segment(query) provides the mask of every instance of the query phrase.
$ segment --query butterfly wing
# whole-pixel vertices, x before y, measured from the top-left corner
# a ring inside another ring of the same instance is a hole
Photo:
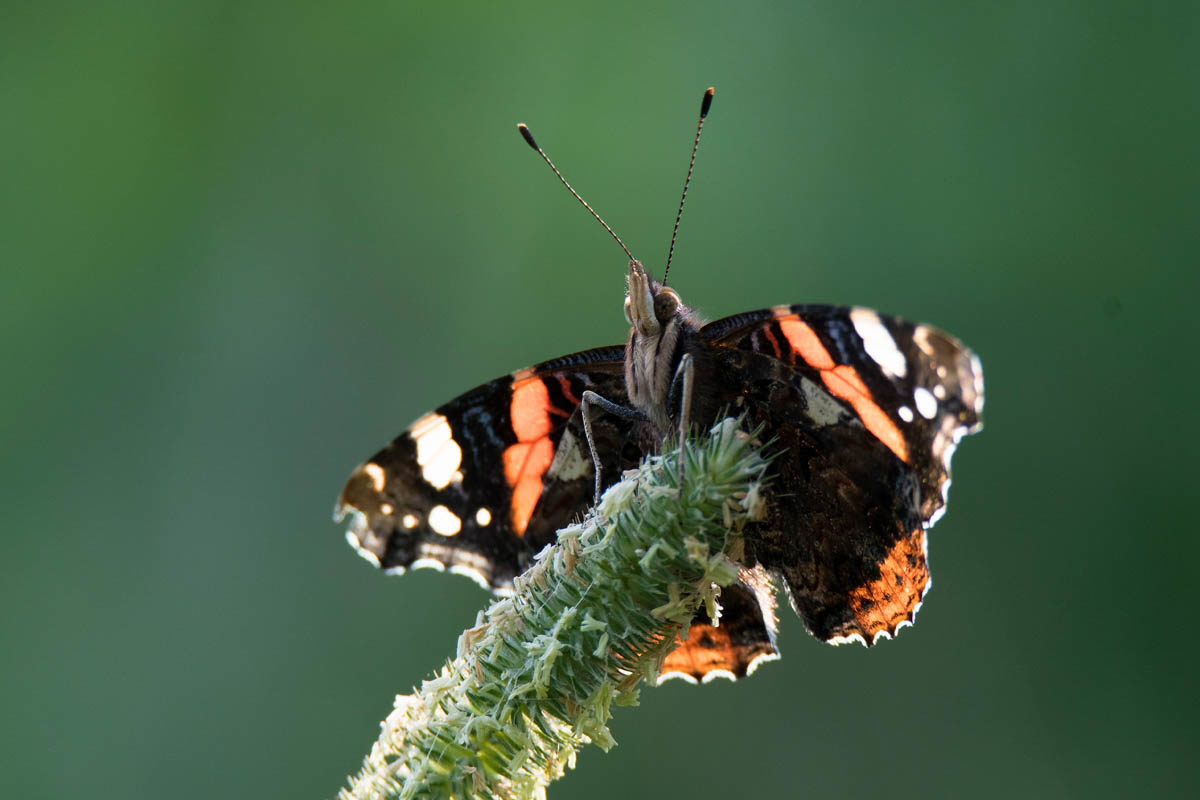
[[[815,636],[834,643],[856,640],[869,644],[911,622],[929,584],[925,532],[943,513],[950,480],[950,459],[960,438],[979,429],[983,399],[982,372],[978,359],[958,341],[935,329],[856,308],[798,305],[752,312],[712,322],[700,331],[720,375],[714,385],[736,387],[707,402],[743,407],[777,439],[776,479],[762,531],[747,543],[760,564],[782,575],[794,608]]]
[[[352,516],[347,537],[365,558],[390,571],[427,566],[460,572],[493,589],[506,589],[555,532],[590,507],[594,486],[593,467],[577,412],[583,392],[590,389],[616,402],[625,402],[622,346],[586,351],[539,364],[481,385],[425,415],[354,471],[338,499],[335,517]],[[595,429],[604,475],[615,478],[630,455],[629,423],[611,415],[599,415]]]
[[[701,609],[691,623],[687,638],[682,638],[676,648],[668,654],[660,671],[658,683],[674,678],[680,678],[692,683],[706,683],[717,677],[739,679],[753,673],[762,662],[780,658],[774,641],[777,630],[776,602],[770,576],[760,567],[741,570],[738,581],[722,589],[719,599],[721,610],[717,625],[713,625],[705,609]]]

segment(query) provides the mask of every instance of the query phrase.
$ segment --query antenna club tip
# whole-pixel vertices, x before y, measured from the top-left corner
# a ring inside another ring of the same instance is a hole
[[[529,146],[535,150],[535,151],[539,149],[528,127],[525,123],[518,123],[517,127],[522,136]]]
[[[706,91],[702,100],[702,103],[700,115],[702,119],[707,115],[711,107],[715,91],[714,87],[709,87]]]

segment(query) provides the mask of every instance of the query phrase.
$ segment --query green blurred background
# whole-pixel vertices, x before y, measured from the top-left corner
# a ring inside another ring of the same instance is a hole
[[[319,797],[333,794],[369,748],[394,696],[431,674],[487,597],[469,581],[428,572],[387,579],[354,556],[328,514],[349,470],[425,410],[484,380],[549,356],[622,340],[623,256],[520,140],[513,125],[525,120],[568,177],[652,269],[661,269],[702,89],[717,86],[671,283],[710,317],[786,302],[857,303],[935,323],[980,352],[987,376],[986,430],[959,449],[950,512],[930,537],[935,586],[915,628],[871,651],[818,645],[789,613],[780,636],[784,657],[741,684],[665,685],[615,715],[613,753],[589,749],[551,796],[1076,797],[1185,795],[1197,777],[1196,616],[1196,256],[1200,242],[1200,11],[1195,3],[482,3],[6,3],[0,13],[0,319],[3,536],[0,795],[7,797]]]

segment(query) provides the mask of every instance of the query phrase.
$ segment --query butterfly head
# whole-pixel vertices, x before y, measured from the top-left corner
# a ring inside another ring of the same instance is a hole
[[[672,380],[687,338],[699,326],[693,312],[683,304],[677,292],[652,279],[638,260],[634,259],[629,264],[628,289],[624,304],[625,317],[631,328],[626,346],[625,367],[626,387],[631,403],[664,428],[667,424],[667,402]]]
[[[627,323],[631,325],[635,333],[643,337],[657,337],[680,310],[684,308],[677,292],[660,284],[652,279],[638,260],[634,259],[630,261],[627,293],[624,303],[624,313]]]

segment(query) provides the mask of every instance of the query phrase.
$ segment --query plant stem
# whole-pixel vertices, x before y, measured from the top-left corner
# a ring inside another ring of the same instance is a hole
[[[656,679],[664,660],[703,603],[713,612],[718,588],[736,581],[739,565],[729,554],[739,552],[742,526],[755,512],[766,462],[731,418],[680,448],[649,460],[607,491],[598,508],[581,524],[566,527],[514,584],[514,596],[495,600],[459,638],[456,656],[414,695],[399,696],[362,770],[339,795],[343,798],[543,798],[548,784],[574,765],[578,749],[589,741],[606,751],[616,743],[607,726],[612,705],[636,705],[639,683]],[[679,458],[685,459],[684,486],[678,487]]]

